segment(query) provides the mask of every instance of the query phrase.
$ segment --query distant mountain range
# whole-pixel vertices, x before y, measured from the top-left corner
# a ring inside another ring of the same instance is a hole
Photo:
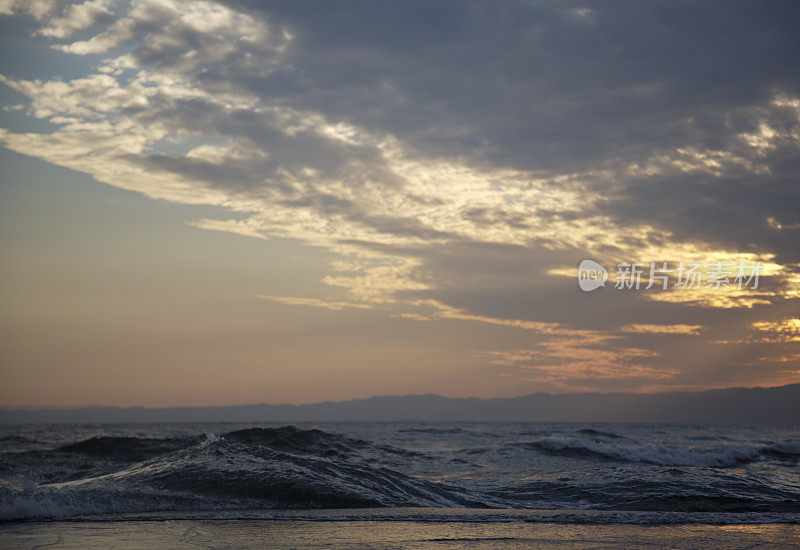
[[[437,395],[385,396],[339,402],[327,402],[303,405],[269,405],[265,404],[215,407],[134,408],[94,407],[63,409],[0,409],[0,423],[74,423],[247,421],[270,422],[337,421],[546,421],[595,422],[651,422],[737,424],[800,425],[800,384],[768,388],[737,388],[690,392],[671,392],[647,394],[619,393],[534,394],[513,398],[480,399],[476,398],[448,398]]]

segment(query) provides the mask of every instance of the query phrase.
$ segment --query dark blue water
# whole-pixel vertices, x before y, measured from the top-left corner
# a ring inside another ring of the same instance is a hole
[[[120,519],[144,513],[179,512],[190,518],[193,512],[224,511],[228,518],[260,511],[320,508],[419,508],[584,511],[589,518],[592,511],[646,513],[647,521],[712,521],[721,514],[729,520],[800,522],[800,429],[781,428],[614,424],[525,423],[324,423],[289,426],[262,424],[33,425],[0,427],[0,519],[75,518],[89,515]]]

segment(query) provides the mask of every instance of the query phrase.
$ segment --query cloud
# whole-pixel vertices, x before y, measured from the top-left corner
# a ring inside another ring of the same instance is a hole
[[[365,305],[343,301],[332,301],[315,298],[301,297],[288,297],[264,295],[258,297],[271,301],[288,305],[293,305],[315,307],[337,311],[347,308],[363,309],[367,309],[370,307]]]
[[[10,16],[20,14],[27,14],[32,16],[38,20],[41,20],[53,13],[57,4],[56,0],[0,0],[0,15],[5,16]]]
[[[247,220],[221,220],[205,219],[189,223],[193,226],[202,229],[232,233],[244,236],[253,237],[263,239],[267,238],[260,230],[258,226],[254,226]]]
[[[699,334],[702,330],[702,325],[689,325],[683,324],[667,325],[645,324],[632,324],[621,327],[622,332],[638,333],[661,334],[683,334],[694,335]]]
[[[679,371],[673,368],[659,368],[643,364],[646,359],[656,354],[652,351],[628,347],[605,348],[602,339],[591,338],[586,341],[570,339],[543,342],[533,349],[509,352],[505,351],[491,353],[494,364],[517,372],[521,379],[530,382],[534,382],[552,390],[594,389],[598,382],[611,381],[643,384],[653,380],[665,380],[674,377]]]
[[[787,318],[776,321],[761,321],[753,323],[753,328],[759,331],[770,333],[770,340],[782,342],[800,342],[800,318]]]
[[[50,19],[48,25],[39,31],[40,35],[61,39],[66,38],[80,31],[84,31],[103,23],[110,23],[113,19],[113,13],[111,9],[113,2],[109,0],[89,0],[82,3],[69,5],[64,8],[61,15]]]

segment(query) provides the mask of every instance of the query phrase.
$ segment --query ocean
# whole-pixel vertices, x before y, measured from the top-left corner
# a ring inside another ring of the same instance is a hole
[[[652,424],[352,422],[286,425],[257,423],[165,424],[8,425],[0,427],[0,517],[4,522],[42,520],[97,521],[139,521],[159,519],[201,520],[296,519],[319,522],[334,518],[403,521],[435,521],[444,518],[478,522],[515,520],[584,524],[622,523],[657,524],[800,523],[800,428]]]

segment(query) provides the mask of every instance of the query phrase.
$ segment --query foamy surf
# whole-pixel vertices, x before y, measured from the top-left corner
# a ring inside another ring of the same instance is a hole
[[[790,441],[764,446],[742,445],[722,445],[709,448],[691,447],[687,448],[648,444],[641,445],[615,444],[569,437],[550,437],[526,444],[532,448],[557,453],[571,454],[576,457],[591,457],[619,461],[646,463],[667,466],[693,466],[725,468],[765,458],[771,455],[783,455],[789,458],[796,458],[800,455],[798,442]]]

